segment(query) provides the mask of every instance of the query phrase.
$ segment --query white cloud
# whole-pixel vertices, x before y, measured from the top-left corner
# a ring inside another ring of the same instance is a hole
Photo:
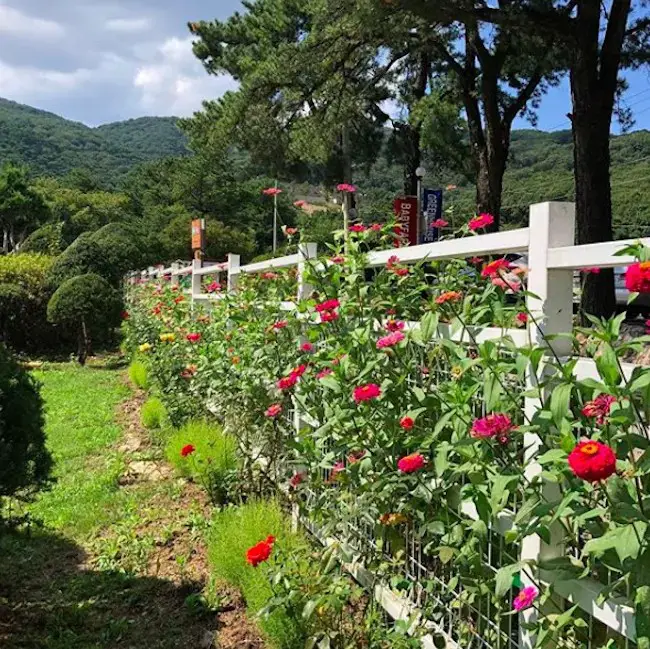
[[[105,25],[106,30],[123,33],[135,33],[144,31],[150,29],[151,25],[151,21],[147,18],[120,18],[108,20]]]
[[[0,33],[3,33],[36,39],[44,39],[60,38],[65,34],[65,30],[62,25],[57,22],[43,19],[28,15],[18,10],[4,4],[0,4]]]
[[[192,39],[180,39],[173,36],[156,47],[156,51],[149,56],[148,61],[137,69],[133,79],[133,85],[140,91],[140,104],[143,110],[160,115],[189,115],[200,108],[203,99],[210,99],[223,95],[227,90],[236,89],[237,83],[228,76],[208,77],[200,64],[194,56],[191,49]]]

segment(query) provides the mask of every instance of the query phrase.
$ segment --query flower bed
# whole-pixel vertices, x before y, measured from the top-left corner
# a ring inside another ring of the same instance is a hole
[[[619,360],[650,343],[650,337],[620,341],[621,316],[574,331],[571,342],[594,356],[598,376],[584,379],[574,371],[578,361],[556,358],[545,344],[521,346],[515,328],[537,334],[539,314],[527,310],[526,271],[500,259],[453,259],[408,265],[401,262],[398,249],[382,269],[367,277],[365,252],[393,235],[389,227],[354,229],[349,246],[307,266],[301,278],[303,298],[286,311],[296,292],[295,270],[241,276],[237,292],[225,293],[204,312],[192,309],[175,286],[143,283],[132,287],[126,324],[127,347],[146,365],[174,422],[211,410],[238,442],[240,488],[252,497],[272,494],[281,486],[317,529],[353,548],[368,569],[419,604],[425,616],[462,647],[478,640],[490,647],[519,646],[519,633],[534,634],[541,646],[624,647],[629,640],[608,630],[580,606],[566,602],[566,584],[603,583],[603,598],[620,596],[636,603],[636,634],[642,647],[650,606],[649,459],[650,369],[637,368],[627,377]],[[634,290],[648,290],[648,250],[640,246],[633,251],[644,261],[629,268]],[[531,560],[524,547],[539,540],[551,549]],[[479,337],[483,327],[501,329],[502,336]],[[469,229],[485,227],[474,218]]]

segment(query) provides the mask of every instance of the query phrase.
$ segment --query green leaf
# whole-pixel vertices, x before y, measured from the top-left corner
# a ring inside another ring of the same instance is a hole
[[[613,529],[609,531],[602,536],[587,542],[583,550],[584,554],[592,554],[599,555],[610,549],[615,549],[620,560],[623,561],[628,558],[636,558],[639,554],[641,547],[639,540],[644,538],[647,528],[647,524],[639,520],[634,523],[622,526]]]
[[[513,578],[515,574],[521,571],[525,564],[522,562],[517,562],[517,563],[505,566],[499,569],[496,574],[495,589],[495,593],[496,597],[502,597],[511,589],[513,582]]]
[[[559,429],[563,420],[569,412],[570,399],[573,385],[564,382],[556,387],[551,395],[550,408],[554,422]]]
[[[428,312],[421,319],[419,327],[423,343],[429,342],[433,338],[438,326],[438,314],[433,312]]]
[[[314,600],[312,599],[307,602],[304,607],[302,613],[302,618],[307,621],[312,615],[318,604],[318,600]]]
[[[503,507],[501,502],[510,484],[518,481],[519,477],[518,475],[510,475],[496,474],[492,482],[491,488],[490,501],[491,506],[494,511],[497,512]]]
[[[451,561],[456,551],[453,547],[445,546],[441,546],[443,547],[438,548],[438,553],[440,561],[445,564]]]
[[[618,364],[616,354],[611,345],[607,344],[606,343],[600,356],[596,357],[595,361],[600,377],[609,385],[618,385],[621,381],[621,376],[618,368]]]
[[[647,387],[650,383],[650,371],[644,370],[640,374],[633,379],[628,386],[629,391],[633,393],[642,390]]]

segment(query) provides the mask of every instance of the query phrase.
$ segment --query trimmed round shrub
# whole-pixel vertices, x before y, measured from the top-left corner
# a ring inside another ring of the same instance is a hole
[[[192,478],[206,489],[213,503],[222,504],[228,500],[235,478],[238,465],[237,458],[237,443],[234,437],[224,432],[221,426],[202,420],[188,422],[173,434],[167,444],[166,453],[168,460],[182,476]]]
[[[0,344],[0,497],[13,497],[23,500],[30,500],[37,490],[46,486],[49,482],[52,460],[45,443],[43,405],[37,384],[31,375],[20,367],[4,346]]]
[[[47,310],[48,320],[56,324],[73,328],[78,338],[78,359],[81,364],[85,363],[86,358],[90,352],[93,337],[107,336],[110,330],[120,322],[121,302],[118,292],[111,287],[106,280],[96,274],[85,274],[65,281],[55,292],[49,302]]]
[[[166,417],[166,410],[161,400],[155,397],[150,397],[143,405],[141,411],[141,421],[144,427],[148,429],[159,429],[162,427]]]

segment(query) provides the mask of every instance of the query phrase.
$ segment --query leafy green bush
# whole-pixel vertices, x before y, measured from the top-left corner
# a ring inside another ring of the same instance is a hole
[[[57,333],[52,326],[48,324],[46,316],[47,303],[51,295],[47,280],[48,275],[53,263],[53,258],[44,255],[31,253],[0,255],[0,338],[13,349],[30,352],[54,347],[58,342]]]
[[[112,328],[116,326],[120,319],[121,301],[118,293],[100,276],[94,274],[78,275],[66,281],[55,291],[48,304],[47,315],[49,321],[58,325],[69,326],[77,333],[78,343],[77,357],[80,363],[84,364],[87,356],[90,352],[93,337],[107,337]]]
[[[46,448],[43,427],[43,406],[36,381],[16,363],[4,346],[0,345],[0,497],[14,497],[26,500],[32,497],[37,490],[47,485],[52,464],[51,456]]]
[[[146,366],[140,361],[134,360],[131,364],[128,370],[129,377],[132,383],[137,387],[141,389],[146,389],[148,386],[148,375]]]
[[[148,429],[158,429],[162,427],[166,417],[166,410],[161,400],[155,397],[150,397],[143,405],[141,411],[141,421],[144,427]]]
[[[47,223],[36,230],[28,236],[21,248],[21,252],[25,252],[40,253],[50,255],[59,255],[64,249],[66,245],[63,239],[63,222]]]
[[[206,489],[213,503],[222,504],[227,501],[234,482],[237,465],[237,445],[234,437],[223,432],[221,426],[202,420],[189,422],[173,434],[167,445],[167,456],[170,462],[182,476],[193,478]]]
[[[277,502],[271,501],[251,501],[240,507],[223,509],[215,514],[208,541],[209,562],[214,576],[224,580],[238,588],[242,593],[250,611],[256,613],[262,610],[273,596],[268,573],[264,564],[254,568],[246,562],[246,551],[270,535],[276,538],[275,550],[285,553],[305,552],[307,548],[305,539],[291,532],[289,520]],[[293,649],[304,645],[304,638],[299,624],[282,610],[276,610],[272,615],[261,620],[261,626],[268,635],[273,647],[280,649]],[[274,566],[274,557],[272,553],[269,563]]]

